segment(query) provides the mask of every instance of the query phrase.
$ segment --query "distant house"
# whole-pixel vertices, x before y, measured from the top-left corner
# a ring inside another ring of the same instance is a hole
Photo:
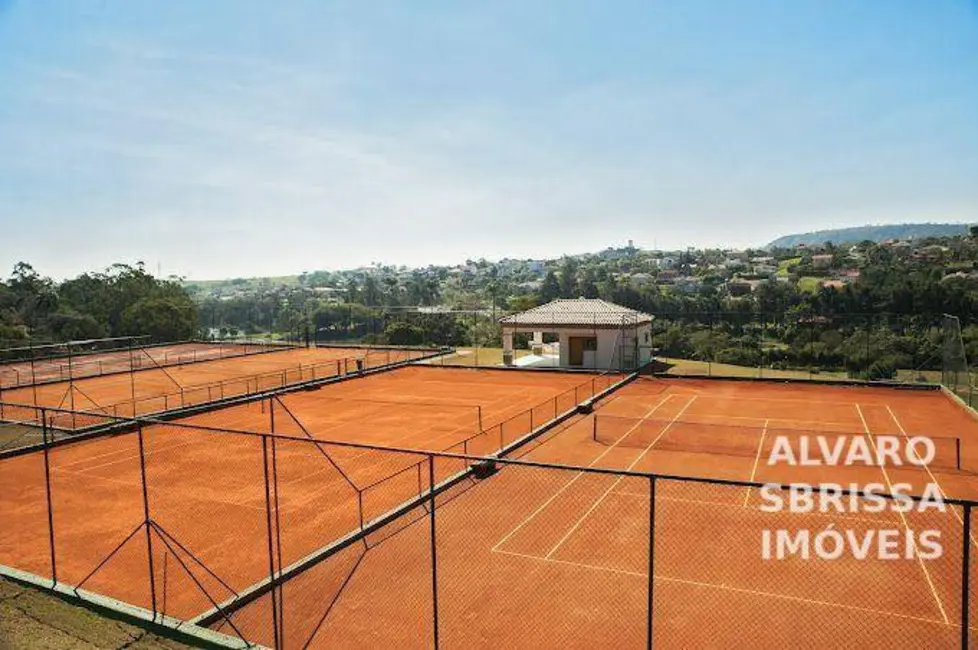
[[[751,293],[753,289],[751,283],[745,280],[738,279],[732,280],[727,283],[727,290],[731,296],[743,296]]]
[[[655,268],[663,270],[669,270],[674,269],[678,263],[677,257],[667,256],[651,260],[651,265]]]
[[[629,284],[634,288],[641,288],[652,284],[654,279],[653,276],[647,273],[634,273],[629,278]]]
[[[932,262],[936,262],[942,260],[945,254],[948,250],[946,247],[938,245],[929,245],[921,248],[914,253],[914,257],[920,259]]]
[[[674,283],[679,290],[685,293],[696,293],[699,289],[702,283],[701,283],[700,279],[692,276],[682,276],[675,279]]]
[[[818,254],[812,256],[812,266],[816,269],[826,269],[831,267],[833,260],[833,255],[829,254]]]
[[[820,287],[824,288],[828,288],[838,290],[844,289],[847,283],[841,280],[828,280],[820,283]]]
[[[658,273],[657,277],[657,281],[662,284],[672,284],[676,279],[678,275],[678,272],[674,270],[663,270]]]

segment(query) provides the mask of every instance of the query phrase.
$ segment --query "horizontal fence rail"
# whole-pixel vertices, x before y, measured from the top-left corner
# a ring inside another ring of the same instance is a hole
[[[59,403],[54,406],[44,406],[55,416],[47,423],[54,429],[71,431],[101,426],[118,418],[129,418],[188,408],[288,388],[292,386],[354,375],[367,371],[412,361],[432,354],[434,350],[396,349],[368,349],[363,357],[349,357],[310,364],[300,364],[288,368],[205,383],[178,387],[168,392],[101,405],[76,384],[70,381]],[[4,402],[0,400],[0,422],[27,424],[37,423],[38,404]],[[86,409],[79,405],[90,405]]]

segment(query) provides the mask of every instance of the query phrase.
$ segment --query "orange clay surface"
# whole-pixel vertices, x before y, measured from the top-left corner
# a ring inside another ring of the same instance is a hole
[[[527,432],[505,426],[535,404],[548,404],[537,413],[552,419],[555,397],[563,411],[591,395],[593,375],[408,367],[284,396],[282,400],[224,409],[165,424],[143,427],[150,516],[154,523],[147,540],[142,503],[139,438],[132,433],[81,441],[49,450],[58,580],[147,608],[151,605],[147,547],[152,544],[158,609],[182,618],[191,618],[268,575],[265,461],[267,453],[275,485],[274,519],[284,567],[358,527],[361,516],[369,521],[428,487],[423,455],[376,452],[301,441],[193,429],[192,424],[269,430],[274,412],[276,433],[305,437],[305,433],[410,447],[443,449],[475,434],[481,405],[487,452],[502,431],[506,443]],[[0,460],[0,564],[50,577],[43,454],[36,453]],[[461,463],[438,467],[437,481],[462,469]],[[397,400],[398,404],[380,404],[379,399]]]
[[[956,647],[960,639],[962,508],[948,506],[944,512],[761,513],[758,490],[657,479],[655,491],[654,639],[658,648],[920,648]],[[510,465],[484,481],[468,479],[439,497],[436,518],[440,647],[630,648],[645,645],[649,563],[650,480]],[[172,424],[147,427],[144,432],[147,475],[157,607],[181,619],[195,616],[269,575],[268,529],[277,540],[271,562],[284,567],[359,526],[360,502],[367,520],[428,489],[428,462],[422,454],[371,451],[290,440],[205,432]],[[627,445],[627,427],[619,444],[593,441],[593,415],[576,415],[520,450],[524,460],[703,477],[782,482],[935,483],[950,497],[978,498],[978,482],[970,472],[878,467],[840,468],[768,467],[764,458],[773,437],[795,430],[960,437],[965,468],[973,467],[978,425],[972,414],[941,392],[714,380],[639,379],[599,402],[594,414],[661,422],[660,436],[642,448]],[[195,416],[193,423],[258,429],[273,418],[278,434],[340,437],[442,450],[472,428],[472,417],[459,408],[481,403],[485,428],[515,412],[517,401],[546,400],[589,379],[584,375],[411,367],[287,396],[276,402]],[[430,517],[418,508],[286,583],[277,593],[284,647],[431,647],[432,641]],[[129,434],[54,448],[51,457],[59,579],[76,586],[132,531],[136,532],[86,584],[84,588],[146,607],[151,603],[136,436]],[[861,534],[882,529],[938,530],[944,553],[935,560],[909,559],[761,560],[761,531],[775,529],[822,531],[829,525]],[[37,454],[0,461],[0,516],[0,563],[49,576],[43,457]],[[273,644],[272,601],[267,594],[212,627],[265,645]],[[729,435],[755,435],[759,453],[754,459],[714,453]],[[702,446],[702,451],[658,451],[655,445],[685,435]],[[463,462],[442,458],[433,463],[436,482],[462,470]],[[370,398],[414,402],[400,415],[369,402]],[[440,417],[424,418],[420,403],[452,402],[438,410]],[[272,477],[266,494],[265,458]]]
[[[349,369],[353,371],[355,364],[352,359],[364,357],[366,350],[352,348],[295,348],[255,355],[241,356],[168,367],[139,370],[135,372],[85,378],[71,382],[61,382],[3,390],[2,399],[7,402],[81,411],[104,412],[110,415],[132,416],[135,395],[135,414],[153,413],[183,405],[199,403],[282,385],[283,372],[287,373],[287,384],[313,378],[313,367],[316,379],[336,375],[335,361],[350,358]],[[371,354],[382,363],[384,351],[376,351]],[[8,418],[16,419],[15,413]]]
[[[960,643],[962,508],[948,505],[945,512],[763,513],[757,490],[658,479],[655,498],[654,639],[657,648],[954,648]],[[440,647],[628,648],[646,645],[650,480],[511,466],[486,480],[469,480],[439,497],[436,520]],[[591,415],[575,417],[523,448],[522,459],[715,478],[769,481],[938,484],[951,497],[978,497],[978,481],[970,473],[872,467],[820,469],[767,466],[764,457],[772,436],[797,429],[962,437],[965,465],[973,465],[978,423],[968,411],[942,393],[875,388],[642,378],[600,402],[594,414],[659,420],[661,441],[687,435],[702,444],[702,451],[677,452],[594,442]],[[291,580],[278,595],[286,647],[431,647],[432,640],[430,517],[419,509]],[[859,534],[882,529],[939,531],[944,552],[938,559],[881,560],[877,557],[771,561],[761,559],[762,530],[820,531],[829,526]],[[265,643],[272,643],[271,600],[266,594],[213,628]],[[717,436],[744,435],[751,424],[761,460],[708,453],[720,445]],[[444,458],[435,467],[453,464]]]
[[[128,348],[104,352],[75,355],[71,360],[64,356],[56,358],[35,360],[32,370],[30,361],[0,364],[0,387],[5,388],[40,382],[66,380],[70,377],[77,378],[129,370],[131,366],[137,369],[162,365],[189,363],[272,350],[277,348],[257,345],[194,342],[148,347],[134,347],[131,358]]]

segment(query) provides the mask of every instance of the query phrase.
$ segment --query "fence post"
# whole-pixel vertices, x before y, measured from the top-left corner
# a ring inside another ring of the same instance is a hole
[[[47,512],[49,532],[49,544],[51,568],[53,585],[57,585],[58,580],[57,575],[57,570],[53,510],[53,503],[51,487],[49,450],[50,446],[49,439],[49,433],[46,409],[41,408],[42,432],[42,437],[44,454],[45,482],[47,506]]]
[[[432,569],[433,622],[434,648],[437,650],[439,646],[438,598],[437,581],[436,527],[435,512],[435,489],[434,456],[429,454],[428,458],[429,470],[429,492],[430,514],[430,541]]]
[[[271,490],[269,472],[268,437],[263,434],[262,439],[263,465],[266,503],[266,526],[269,568],[269,578],[272,583],[270,592],[271,596],[273,630],[274,648],[281,648],[280,639],[276,586],[274,585],[275,573],[275,557],[272,526],[271,499]]]
[[[649,513],[649,547],[648,551],[647,622],[647,648],[651,649],[653,645],[654,584],[654,557],[655,535],[655,509],[656,487],[656,478],[654,475],[649,477],[649,494],[650,498]]]
[[[961,629],[961,648],[965,650],[969,647],[969,623],[970,573],[971,527],[971,512],[972,504],[969,502],[964,505],[963,516],[963,523],[964,527],[963,538],[962,574]]]
[[[144,447],[143,427],[141,421],[137,426],[137,430],[140,464],[144,518],[144,524],[147,544],[148,562],[153,620],[155,621],[157,615],[154,559],[151,530],[151,521],[148,500],[148,491],[146,475],[146,463]]]

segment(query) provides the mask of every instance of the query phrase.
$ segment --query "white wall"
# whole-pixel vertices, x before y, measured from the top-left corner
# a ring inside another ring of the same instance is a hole
[[[587,329],[580,330],[559,330],[560,348],[560,367],[596,368],[602,370],[619,366],[619,356],[617,348],[620,330],[616,329],[597,330]],[[591,337],[597,337],[597,350],[584,353],[584,366],[571,366],[569,356],[569,337]]]
[[[652,357],[651,322],[638,326],[637,331],[637,335],[639,350],[639,357],[638,362],[640,366],[649,363]]]

